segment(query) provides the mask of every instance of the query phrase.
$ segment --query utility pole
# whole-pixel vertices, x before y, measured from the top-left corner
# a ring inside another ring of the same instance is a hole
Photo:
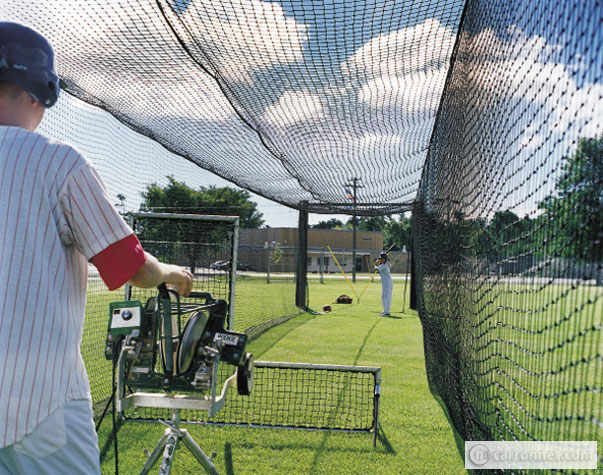
[[[358,185],[359,178],[354,177],[351,184],[345,184],[352,187],[353,213],[352,221],[353,227],[353,239],[352,262],[352,280],[354,284],[356,281],[356,258],[357,236],[356,237],[357,227],[356,211],[357,203],[357,189],[362,187]]]

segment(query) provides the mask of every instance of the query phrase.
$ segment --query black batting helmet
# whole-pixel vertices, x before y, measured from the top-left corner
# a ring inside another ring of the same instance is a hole
[[[56,103],[60,91],[59,78],[54,67],[54,53],[49,41],[36,31],[19,23],[7,22],[0,22],[0,81],[6,81],[22,87],[30,96],[44,107],[49,108]]]

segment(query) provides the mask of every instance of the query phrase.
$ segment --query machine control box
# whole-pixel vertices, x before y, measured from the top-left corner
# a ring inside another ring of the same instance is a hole
[[[112,360],[119,356],[114,353],[118,350],[116,344],[121,338],[131,334],[136,330],[140,336],[145,335],[147,330],[146,326],[147,320],[145,317],[145,311],[140,301],[127,301],[123,302],[116,302],[110,303],[109,308],[110,316],[105,349],[105,355],[106,359]]]

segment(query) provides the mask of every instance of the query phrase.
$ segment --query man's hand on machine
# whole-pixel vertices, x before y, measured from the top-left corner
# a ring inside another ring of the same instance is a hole
[[[155,257],[146,252],[146,261],[138,271],[128,282],[135,287],[146,288],[156,287],[162,283],[166,283],[172,289],[181,295],[188,296],[192,290],[193,280],[193,276],[191,272],[184,268],[174,265],[161,263]]]
[[[169,289],[176,291],[180,295],[185,296],[185,297],[189,295],[192,289],[193,283],[193,276],[191,272],[181,267],[174,265],[169,265],[174,269],[171,272],[170,277],[166,278],[165,281]]]

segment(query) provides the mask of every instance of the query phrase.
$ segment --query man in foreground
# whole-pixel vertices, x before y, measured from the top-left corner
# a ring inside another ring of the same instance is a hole
[[[88,261],[97,267],[110,291],[128,282],[135,286],[146,288],[169,282],[181,295],[188,295],[192,287],[192,274],[177,266],[163,264],[143,250],[138,240],[108,199],[103,183],[91,164],[69,145],[52,140],[34,132],[43,117],[45,109],[54,106],[59,94],[59,80],[54,68],[54,53],[48,41],[34,30],[16,23],[0,22],[0,205],[2,212],[0,229],[0,474],[100,474],[98,443],[93,422],[89,383],[80,350],[85,309]]]

